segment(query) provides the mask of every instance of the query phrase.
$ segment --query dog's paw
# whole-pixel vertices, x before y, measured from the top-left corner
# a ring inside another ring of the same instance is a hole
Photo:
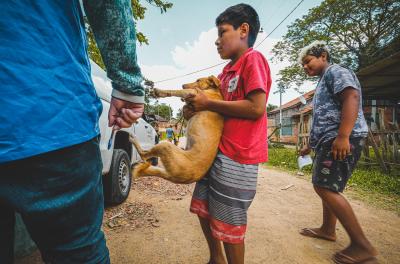
[[[143,176],[145,170],[151,166],[152,165],[148,162],[138,162],[140,163],[135,163],[132,167],[132,175],[133,179],[137,179],[142,176]]]
[[[159,96],[158,90],[155,88],[150,88],[149,90],[149,94],[151,97],[158,98]]]

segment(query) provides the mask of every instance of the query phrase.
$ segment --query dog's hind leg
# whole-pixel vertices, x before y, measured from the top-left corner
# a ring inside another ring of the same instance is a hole
[[[138,153],[142,159],[142,160],[146,161],[148,158],[146,157],[146,153],[147,155],[148,151],[143,150],[136,138],[137,137],[135,137],[131,135],[129,135],[129,140],[134,146],[138,152]]]
[[[164,168],[153,166],[148,162],[142,162],[144,163],[139,163],[134,166],[132,171],[132,175],[135,179],[140,177],[149,176],[153,176],[160,177],[165,179],[169,179],[170,177]]]
[[[164,155],[170,155],[172,151],[171,152],[171,148],[180,151],[180,148],[169,142],[163,142],[159,143],[149,150],[143,150],[135,137],[130,135],[129,140],[135,147],[137,149],[138,153],[142,159],[142,160],[146,161],[151,158],[154,157],[160,157]]]

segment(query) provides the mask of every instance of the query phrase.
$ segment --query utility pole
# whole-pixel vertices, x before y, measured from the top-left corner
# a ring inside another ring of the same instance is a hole
[[[278,87],[280,95],[280,104],[279,109],[280,109],[279,113],[280,117],[280,122],[279,126],[280,124],[279,135],[280,133],[279,141],[281,140],[282,134],[282,127],[283,129],[282,122],[282,98],[283,90],[283,86],[279,84]]]

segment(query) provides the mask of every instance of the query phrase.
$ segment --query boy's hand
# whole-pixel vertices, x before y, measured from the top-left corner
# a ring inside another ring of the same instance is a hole
[[[208,104],[208,99],[207,97],[202,90],[198,89],[196,89],[197,93],[195,94],[191,94],[186,97],[185,98],[185,102],[191,106],[194,111],[200,111],[207,110]]]
[[[332,144],[332,152],[334,160],[342,160],[346,158],[346,157],[350,152],[350,146],[349,137],[343,136],[338,135],[335,139]]]
[[[305,145],[299,152],[300,156],[304,156],[310,154],[311,150],[312,149],[308,146],[310,145]]]
[[[183,108],[182,112],[183,114],[184,119],[188,120],[193,116],[195,115],[195,111],[193,109],[191,105],[184,105]]]

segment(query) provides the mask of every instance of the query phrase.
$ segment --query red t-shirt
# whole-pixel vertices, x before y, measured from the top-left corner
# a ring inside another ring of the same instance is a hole
[[[267,130],[267,116],[265,112],[264,115],[257,120],[229,117],[225,117],[223,133],[219,146],[221,152],[233,160],[243,164],[254,164],[267,161],[268,157]],[[249,93],[255,90],[261,90],[265,92],[266,100],[268,97],[272,81],[271,79],[269,66],[264,56],[259,52],[249,48],[239,59],[235,64],[225,66],[222,73],[218,77],[221,82],[221,92],[225,101],[233,101],[244,100]]]

